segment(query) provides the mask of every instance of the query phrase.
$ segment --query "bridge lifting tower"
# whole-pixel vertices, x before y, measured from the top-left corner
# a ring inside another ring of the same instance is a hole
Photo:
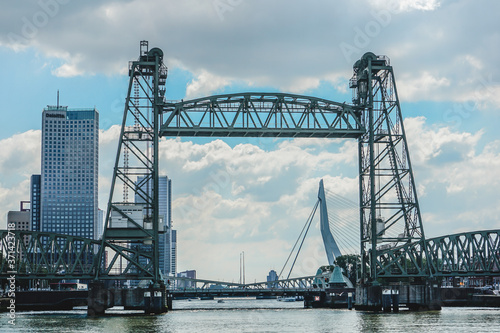
[[[369,52],[354,64],[350,86],[353,90],[353,104],[361,110],[366,131],[358,138],[359,166],[359,184],[361,263],[360,285],[365,286],[376,286],[380,283],[410,279],[424,282],[429,279],[431,274],[424,232],[402,115],[396,87],[393,69],[388,58],[384,56],[378,56]]]
[[[160,114],[163,107],[167,74],[167,68],[163,63],[163,51],[157,47],[149,50],[147,41],[141,41],[139,60],[129,62],[129,83],[120,136],[111,185],[102,242],[97,258],[103,267],[97,270],[95,279],[100,280],[102,275],[107,277],[114,271],[119,279],[127,278],[133,280],[150,280],[155,289],[163,286],[159,265],[159,235],[162,231],[159,213],[159,168],[158,163]],[[115,262],[105,264],[105,244],[114,244],[133,250],[127,259],[125,267]],[[127,195],[129,191],[134,195],[141,198],[141,203],[128,202]],[[120,187],[125,195],[121,196]]]

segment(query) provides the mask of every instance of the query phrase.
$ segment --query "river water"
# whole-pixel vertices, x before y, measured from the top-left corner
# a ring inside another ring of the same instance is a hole
[[[458,333],[463,332],[500,332],[500,308],[444,308],[440,311],[418,312],[402,312],[395,314],[376,314],[352,310],[314,309],[303,309],[303,302],[280,302],[273,300],[236,299],[224,299],[224,303],[219,303],[215,300],[204,301],[198,300],[189,301],[185,300],[174,301],[174,310],[162,315],[145,315],[132,311],[125,311],[118,309],[109,309],[105,317],[91,318],[87,317],[85,308],[70,311],[42,312],[19,312],[15,314],[15,327],[8,323],[8,313],[0,313],[0,332],[103,332],[108,333],[149,332],[215,332],[219,333],[232,332],[407,332],[441,333],[446,332]]]

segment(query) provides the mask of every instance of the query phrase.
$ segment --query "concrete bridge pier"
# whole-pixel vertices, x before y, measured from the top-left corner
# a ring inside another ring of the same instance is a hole
[[[369,311],[399,312],[399,307],[405,307],[410,310],[416,311],[437,310],[441,310],[441,300],[439,286],[431,280],[419,284],[405,283],[400,283],[393,285],[380,285],[376,284],[370,285],[361,285],[356,288],[356,310]]]
[[[377,311],[377,312],[382,310],[382,286],[378,285],[363,285],[357,286],[356,291],[356,296],[355,309],[365,311]]]
[[[164,284],[155,284],[149,286],[149,288],[144,290],[144,310],[146,314],[157,314],[164,313],[168,311],[167,302],[167,291]]]
[[[89,316],[95,316],[104,315],[106,309],[114,306],[114,293],[109,289],[104,287],[104,283],[98,282],[93,282],[89,284],[88,301],[88,310],[87,312]]]

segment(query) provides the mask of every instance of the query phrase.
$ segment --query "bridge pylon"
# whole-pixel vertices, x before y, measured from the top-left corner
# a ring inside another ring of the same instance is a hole
[[[360,286],[376,287],[396,282],[414,282],[426,285],[431,276],[423,226],[404,126],[393,69],[388,58],[384,56],[377,56],[369,51],[353,65],[354,74],[350,81],[350,86],[353,90],[353,104],[362,111],[364,124],[367,130],[358,138],[359,166],[360,237],[361,245],[361,261]]]
[[[163,63],[163,51],[158,48],[149,49],[147,41],[141,41],[139,60],[129,62],[129,82],[120,135],[111,185],[101,246],[98,255],[98,261],[102,266],[96,270],[95,280],[100,280],[102,276],[108,279],[114,275],[121,280],[150,280],[154,290],[144,294],[152,294],[165,289],[159,267],[159,233],[163,232],[162,223],[159,213],[159,137],[160,115],[163,107],[167,74],[167,68]],[[108,247],[108,251],[113,251],[112,244],[120,245],[120,256],[115,256],[110,262],[106,262],[105,243]],[[133,195],[134,200],[129,200],[129,194]],[[129,253],[122,248],[131,249]]]

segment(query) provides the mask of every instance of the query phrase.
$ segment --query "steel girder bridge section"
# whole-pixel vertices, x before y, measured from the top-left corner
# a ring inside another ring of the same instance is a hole
[[[143,251],[105,242],[105,253],[109,254],[106,265],[98,258],[99,249],[102,245],[101,241],[72,236],[51,233],[22,231],[12,231],[2,230],[0,234],[0,278],[4,279],[14,275],[19,279],[51,279],[55,280],[68,279],[93,279],[98,266],[101,272],[100,279],[111,280],[120,279],[141,280],[139,279],[151,280],[155,277],[150,273],[152,265],[151,256],[144,256]],[[425,243],[429,255],[428,259],[432,274],[436,277],[444,277],[493,276],[500,275],[500,230],[491,230],[463,233],[429,239]],[[218,281],[182,278],[176,277],[171,281],[193,281],[205,289],[211,284],[222,285],[232,288],[259,290],[268,289],[308,289],[317,287],[322,288],[323,275],[255,283],[245,285]],[[377,264],[380,270],[379,276],[389,278],[400,277],[402,272],[406,270],[410,274],[418,274],[418,270],[407,258],[406,253],[420,251],[418,243],[408,243],[387,251],[384,255],[377,258]],[[149,266],[144,267],[141,263],[149,260]]]
[[[68,235],[42,232],[7,230],[1,230],[0,235],[0,278],[9,278],[12,274],[17,279],[46,279],[51,280],[76,279],[93,280],[98,270],[102,280],[130,279],[151,279],[155,277],[151,274],[151,256],[131,248],[111,243]],[[106,253],[106,260],[99,260],[98,254],[102,246],[104,246],[102,253]],[[149,259],[149,266],[142,265]]]
[[[475,231],[443,236],[425,240],[425,252],[429,255],[425,259],[426,263],[425,267],[430,267],[429,275],[436,277],[500,276],[500,230],[489,230],[487,231]],[[413,242],[400,245],[384,251],[376,258],[376,266],[379,277],[388,278],[399,278],[404,271],[410,276],[426,276],[426,272],[419,271],[419,267],[408,258],[408,253],[414,253],[414,257],[422,251],[420,242]]]
[[[195,279],[183,277],[171,277],[170,279],[171,283],[184,284],[192,286],[190,289],[204,291],[210,291],[211,286],[217,286],[221,288],[215,288],[214,291],[220,292],[218,291],[230,290],[242,292],[247,291],[269,291],[273,290],[288,291],[303,291],[320,288],[323,289],[327,287],[324,275],[318,275],[314,276],[311,276],[285,279],[270,281],[245,284],[226,282],[213,280]],[[184,288],[177,286],[177,289],[184,289]],[[175,288],[171,290],[176,290]]]
[[[500,275],[500,230],[490,230],[486,231],[477,231],[457,234],[434,238],[426,240],[427,251],[430,256],[430,265],[433,274],[440,277],[457,276],[496,276]]]
[[[353,106],[313,97],[281,93],[250,93],[243,93],[212,96],[193,100],[165,104],[162,116],[163,123],[160,130],[161,136],[214,137],[284,137],[288,138],[301,137],[330,138],[356,138],[366,131],[361,121],[361,113]]]

